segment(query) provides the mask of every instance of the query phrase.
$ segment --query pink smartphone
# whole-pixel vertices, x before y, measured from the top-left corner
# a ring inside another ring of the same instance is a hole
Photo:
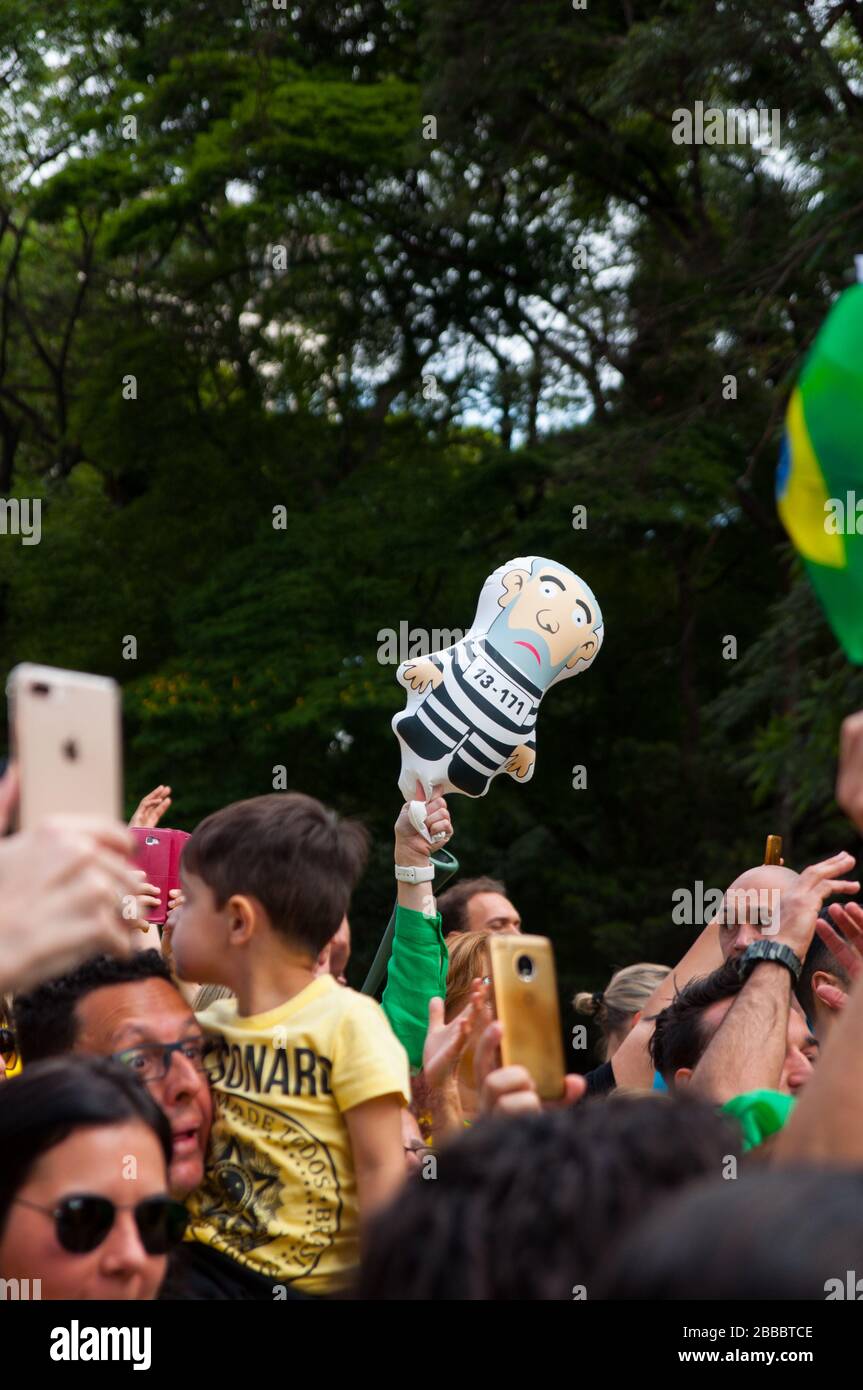
[[[158,889],[160,900],[159,906],[150,910],[146,915],[146,921],[162,924],[167,919],[170,890],[180,886],[179,865],[183,847],[190,837],[187,832],[172,829],[137,827],[132,827],[131,832],[137,842],[135,863],[146,872],[146,880]]]
[[[10,672],[7,683],[12,758],[18,765],[20,788],[18,823],[20,829],[29,830],[49,816],[69,813],[93,815],[117,820],[121,819],[122,783],[120,692],[117,683],[109,678],[23,663]]]

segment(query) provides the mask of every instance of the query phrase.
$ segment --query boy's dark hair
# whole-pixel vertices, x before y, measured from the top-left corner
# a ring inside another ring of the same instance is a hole
[[[847,987],[850,982],[847,972],[816,932],[805,957],[800,977],[795,987],[796,994],[811,1026],[815,1013],[815,999],[812,982],[814,974],[819,971],[827,972],[837,977],[840,982]],[[818,917],[831,926],[836,933],[844,939],[843,934],[826,911],[822,911]]]
[[[700,1175],[720,1172],[729,1154],[741,1158],[741,1131],[709,1103],[690,1097],[619,1097],[584,1101],[571,1109],[521,1117],[484,1120],[437,1152],[436,1182],[425,1181],[418,1173],[406,1183],[396,1200],[372,1220],[356,1294],[359,1299],[512,1300],[572,1299],[574,1283],[588,1285],[599,1262],[641,1215]]]
[[[357,821],[343,820],[311,796],[293,792],[272,794],[234,803],[204,819],[187,842],[182,853],[182,869],[201,878],[210,888],[220,909],[233,894],[256,898],[266,912],[274,929],[317,956],[337,930],[348,909],[351,895],[365,864],[368,851],[368,833]]]
[[[9,1084],[0,1085],[0,1151],[4,1155],[0,1171],[0,1236],[6,1223],[10,1206],[40,1157],[58,1145],[79,1128],[108,1126],[139,1119],[156,1134],[168,1167],[173,1153],[170,1122],[131,1071],[107,1059],[91,1057],[62,1057],[29,1066]]]
[[[78,1026],[76,1007],[79,1001],[93,991],[102,987],[154,978],[162,978],[175,985],[170,969],[157,950],[148,949],[123,960],[104,955],[91,958],[72,971],[16,996],[13,1003],[13,1026],[20,1058],[25,1065],[73,1051],[76,1042]]]
[[[461,881],[445,891],[437,900],[437,907],[442,919],[442,931],[444,936],[469,930],[468,921],[468,909],[471,899],[479,893],[496,893],[506,897],[506,888],[504,883],[491,877],[483,876]]]
[[[657,1016],[649,1047],[654,1067],[670,1086],[678,1069],[696,1067],[713,1036],[706,1033],[703,1024],[703,1014],[708,1007],[736,995],[743,986],[736,961],[732,959],[726,961],[711,974],[693,979],[677,994],[672,1002]]]

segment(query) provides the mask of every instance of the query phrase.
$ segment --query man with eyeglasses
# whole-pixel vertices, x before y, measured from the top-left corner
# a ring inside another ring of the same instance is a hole
[[[191,1009],[174,983],[169,968],[158,952],[148,949],[124,961],[102,956],[90,959],[75,970],[16,997],[14,1005],[15,1034],[23,1065],[68,1052],[114,1057],[139,1078],[167,1116],[172,1130],[173,1150],[169,1173],[172,1196],[183,1199],[201,1182],[212,1119],[212,1100],[204,1063],[204,1035]]]

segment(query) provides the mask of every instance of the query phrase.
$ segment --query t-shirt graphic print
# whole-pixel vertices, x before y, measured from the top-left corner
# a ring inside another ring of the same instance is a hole
[[[323,975],[285,1004],[266,1014],[239,1018],[236,1000],[219,1000],[197,1017],[212,1040],[207,1062],[213,1091],[214,1121],[204,1182],[189,1198],[190,1220],[187,1238],[206,1244],[268,1278],[310,1293],[329,1293],[342,1287],[358,1260],[358,1207],[350,1143],[342,1111],[384,1095],[395,1094],[410,1102],[408,1060],[378,1004]]]

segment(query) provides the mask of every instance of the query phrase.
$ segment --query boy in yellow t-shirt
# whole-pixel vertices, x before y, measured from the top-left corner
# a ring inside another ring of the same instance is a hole
[[[410,1100],[408,1058],[377,1003],[315,972],[316,957],[339,928],[366,857],[367,835],[359,824],[340,820],[313,798],[295,793],[264,796],[232,805],[205,819],[185,846],[181,870],[184,898],[173,932],[174,965],[181,978],[228,986],[237,998],[218,1000],[197,1017],[213,1040],[208,1061],[216,1114],[204,1182],[188,1201],[191,1215],[187,1238],[197,1243],[195,1259],[215,1266],[223,1287],[226,1268],[237,1276],[237,1297],[280,1297],[290,1293],[326,1294],[339,1290],[358,1261],[359,1222],[394,1195],[405,1176],[400,1110]]]

